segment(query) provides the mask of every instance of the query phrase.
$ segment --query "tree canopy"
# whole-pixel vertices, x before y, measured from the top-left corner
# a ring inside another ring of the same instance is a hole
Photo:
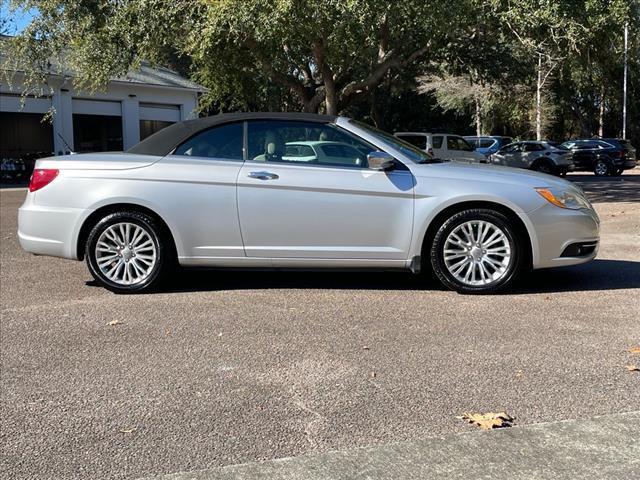
[[[629,25],[630,41],[629,132],[640,137],[640,0],[461,0],[447,3],[434,0],[406,0],[402,2],[364,0],[12,0],[14,6],[37,9],[38,14],[26,30],[11,41],[7,69],[25,72],[25,91],[43,84],[48,73],[67,66],[78,88],[93,91],[104,88],[111,77],[122,75],[144,61],[171,66],[209,89],[202,103],[204,110],[296,110],[357,115],[387,128],[435,128],[457,123],[456,130],[504,133],[523,136],[618,135],[621,128],[622,36],[625,23]]]

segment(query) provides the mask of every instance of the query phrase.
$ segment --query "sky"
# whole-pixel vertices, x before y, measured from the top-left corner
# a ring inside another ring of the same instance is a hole
[[[24,30],[36,13],[36,10],[17,10],[11,11],[9,8],[9,4],[8,0],[0,0],[0,17],[9,19],[8,32],[9,35],[14,35]]]

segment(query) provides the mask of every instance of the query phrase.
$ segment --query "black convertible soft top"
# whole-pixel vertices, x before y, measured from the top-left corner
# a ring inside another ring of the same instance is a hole
[[[185,121],[174,124],[159,131],[127,150],[127,153],[163,156],[167,155],[183,142],[200,131],[222,124],[250,120],[292,120],[323,123],[331,123],[336,120],[336,116],[305,113],[273,112],[269,113],[261,112],[248,112],[244,113],[228,113]]]

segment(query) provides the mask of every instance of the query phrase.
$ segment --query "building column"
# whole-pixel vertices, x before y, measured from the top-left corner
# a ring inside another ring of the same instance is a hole
[[[137,96],[130,96],[122,101],[122,113],[123,135],[123,147],[125,151],[140,142],[140,123],[139,102]]]
[[[64,88],[55,90],[52,96],[52,105],[54,109],[53,120],[54,149],[56,155],[66,154],[74,149],[73,126],[73,120],[72,97],[70,91]]]

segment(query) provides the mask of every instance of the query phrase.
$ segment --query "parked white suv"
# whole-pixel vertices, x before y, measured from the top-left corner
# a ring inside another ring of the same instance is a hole
[[[488,163],[487,157],[483,154],[475,151],[473,147],[462,137],[458,135],[442,133],[402,132],[395,132],[395,136],[433,155],[438,158],[449,160],[476,163]]]

